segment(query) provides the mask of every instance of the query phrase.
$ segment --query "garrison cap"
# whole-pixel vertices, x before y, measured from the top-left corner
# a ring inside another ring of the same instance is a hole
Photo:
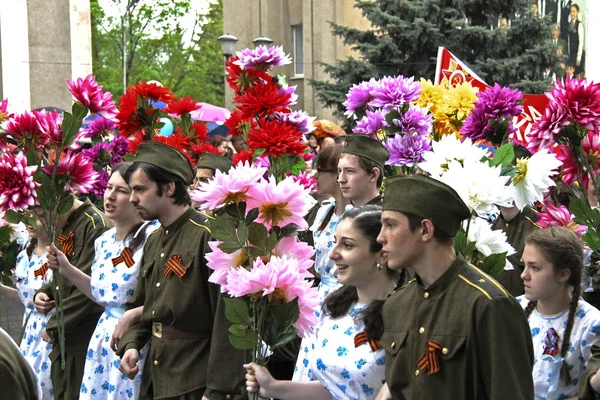
[[[370,159],[380,165],[382,169],[389,158],[390,154],[384,145],[379,141],[363,134],[353,134],[346,136],[342,153],[352,154]]]
[[[233,162],[226,157],[221,155],[208,152],[203,152],[200,156],[196,165],[201,168],[207,168],[220,171],[226,174],[233,166]]]
[[[462,221],[470,217],[470,211],[455,190],[442,182],[422,174],[402,176],[389,179],[386,183],[382,206],[384,211],[395,211],[407,213],[423,218],[431,220],[435,227],[454,237],[460,227]]]
[[[168,145],[159,142],[149,141],[143,141],[139,146],[133,162],[144,162],[161,168],[170,173],[182,178],[185,184],[190,185],[193,181],[195,175],[191,164],[186,156],[180,151]]]

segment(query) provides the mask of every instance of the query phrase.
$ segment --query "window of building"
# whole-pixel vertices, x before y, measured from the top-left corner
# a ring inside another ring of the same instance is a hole
[[[302,23],[297,25],[292,25],[293,46],[294,50],[293,54],[294,76],[302,76],[304,73],[303,45],[303,34]]]

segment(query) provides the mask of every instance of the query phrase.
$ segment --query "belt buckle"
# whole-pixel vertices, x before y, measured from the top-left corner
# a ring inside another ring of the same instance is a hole
[[[153,325],[152,331],[153,335],[157,337],[158,338],[162,338],[162,323],[154,322]]]

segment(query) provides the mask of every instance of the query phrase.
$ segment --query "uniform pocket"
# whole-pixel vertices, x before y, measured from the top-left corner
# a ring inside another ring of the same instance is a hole
[[[465,345],[467,337],[466,335],[433,335],[431,339],[432,340],[442,346],[442,350],[440,352],[440,360],[451,360],[459,355],[463,352]]]
[[[149,263],[144,264],[146,265],[141,266],[140,275],[142,278],[146,278],[146,277],[151,271],[154,265],[154,261],[153,261]]]
[[[380,343],[387,353],[392,355],[396,355],[400,349],[405,345],[406,339],[408,335],[408,331],[394,331],[386,330],[383,334],[380,340]]]

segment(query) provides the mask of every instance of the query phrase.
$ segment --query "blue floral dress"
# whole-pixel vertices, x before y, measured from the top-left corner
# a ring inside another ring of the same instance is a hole
[[[311,337],[308,353],[299,354],[299,360],[305,367],[307,371],[307,378],[301,381],[319,381],[330,393],[334,399],[374,399],[385,382],[385,349],[373,351],[367,342],[355,347],[355,337],[364,331],[364,325],[361,319],[355,317],[366,305],[357,303],[353,305],[348,315],[335,319],[328,317],[323,317],[314,331],[315,335]]]
[[[600,311],[583,300],[579,300],[569,344],[569,349],[566,355],[566,361],[571,378],[571,382],[568,386],[564,379],[560,379],[560,369],[562,365],[562,359],[559,352],[568,317],[568,309],[556,315],[550,316],[543,316],[534,309],[529,318],[529,323],[533,340],[534,356],[533,375],[535,394],[535,399],[561,400],[578,396],[578,378],[586,369],[587,361],[591,355],[591,346],[600,339]],[[524,295],[517,298],[524,309],[527,305],[528,301]]]
[[[141,349],[139,363],[140,371],[133,381],[129,379],[119,371],[120,359],[109,346],[111,336],[125,310],[125,304],[134,294],[138,278],[139,264],[143,254],[143,246],[139,247],[133,254],[133,263],[128,266],[126,260],[117,260],[114,265],[113,260],[122,255],[122,251],[129,244],[129,240],[123,241],[116,241],[116,228],[111,228],[95,240],[95,258],[91,268],[91,290],[96,302],[104,306],[105,311],[100,318],[89,344],[80,394],[80,399],[138,399],[144,363],[148,345]],[[137,234],[144,234],[146,237],[160,225],[156,222],[151,222],[140,228]]]
[[[39,390],[39,396],[41,400],[53,398],[53,390],[50,377],[50,365],[49,354],[53,346],[43,341],[42,335],[46,328],[46,324],[54,312],[53,310],[47,314],[42,314],[35,310],[33,299],[36,292],[44,284],[49,283],[52,279],[52,269],[47,269],[43,276],[41,267],[46,263],[46,252],[39,255],[33,254],[30,257],[24,249],[19,254],[17,258],[15,273],[17,280],[16,286],[20,298],[25,308],[24,319],[25,329],[20,345],[20,351],[31,366],[35,374]]]
[[[337,268],[334,262],[329,258],[329,254],[334,246],[335,233],[338,225],[343,215],[338,215],[334,212],[331,217],[329,222],[323,230],[317,230],[332,207],[335,211],[335,200],[325,201],[318,211],[314,222],[310,229],[313,233],[315,253],[315,271],[320,275],[321,279],[317,289],[321,306],[327,295],[341,287],[337,280]],[[306,380],[307,375],[307,371],[298,359],[294,372],[293,379],[295,381]],[[308,353],[308,339],[304,339],[301,344],[301,353]],[[316,314],[320,318],[320,307]]]

